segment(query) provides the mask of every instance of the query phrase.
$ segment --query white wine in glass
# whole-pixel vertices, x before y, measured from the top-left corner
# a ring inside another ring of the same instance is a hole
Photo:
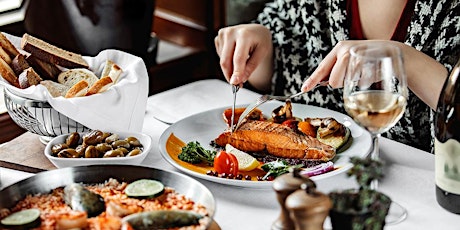
[[[378,139],[380,134],[392,128],[399,120],[403,115],[406,107],[408,94],[407,83],[401,52],[399,48],[388,43],[380,42],[377,41],[354,46],[350,50],[350,57],[344,81],[344,106],[346,111],[354,120],[359,125],[369,131],[372,137],[373,144],[372,151],[370,156],[374,159],[379,160],[379,152]],[[386,222],[387,225],[397,223],[405,219],[407,212],[402,206],[393,201]],[[378,181],[373,181],[372,185],[373,189],[377,189]]]

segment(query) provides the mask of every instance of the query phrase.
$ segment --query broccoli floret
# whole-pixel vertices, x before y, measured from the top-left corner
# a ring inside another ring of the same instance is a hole
[[[178,156],[179,159],[186,162],[194,164],[197,164],[202,162],[206,162],[207,164],[212,166],[214,161],[214,157],[217,155],[216,151],[207,150],[202,147],[199,142],[195,141],[196,142],[190,142],[185,146],[183,147],[181,152]]]

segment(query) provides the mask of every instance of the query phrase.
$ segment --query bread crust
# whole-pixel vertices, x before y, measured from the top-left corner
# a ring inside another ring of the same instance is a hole
[[[63,67],[70,68],[89,68],[88,63],[83,59],[81,55],[62,49],[46,42],[40,39],[25,33],[22,38],[21,43],[21,48],[26,51],[30,53],[34,56],[46,62],[49,62]]]
[[[112,79],[108,76],[107,76],[105,77],[104,77],[95,82],[88,90],[86,94],[86,96],[88,96],[106,91],[109,87],[113,85],[113,83]]]
[[[7,52],[0,46],[0,58],[4,60],[7,64],[11,64],[12,60]]]
[[[20,53],[21,54],[16,55],[14,59],[12,60],[11,65],[12,68],[15,73],[15,74],[19,75],[20,74],[26,69],[30,67],[31,67],[27,61],[25,56],[24,55]]]
[[[11,67],[1,58],[0,59],[0,75],[8,82],[12,85],[16,87],[20,88],[18,78]]]
[[[20,87],[23,89],[30,87],[30,86],[40,84],[40,83],[43,79],[36,73],[32,67],[28,67],[30,68],[25,69],[18,77]]]
[[[67,92],[65,95],[65,98],[71,98],[76,97],[85,96],[88,90],[89,85],[87,81],[86,80],[82,80],[72,86]]]
[[[19,52],[16,48],[8,39],[4,34],[0,32],[0,45],[8,54],[11,59],[15,57],[15,56],[19,54]]]
[[[100,77],[104,77],[108,76],[112,79],[113,83],[116,83],[118,80],[123,71],[117,64],[110,60],[107,60],[103,70]]]
[[[27,55],[26,60],[29,64],[31,66],[41,75],[44,79],[56,81],[57,76],[58,76],[61,71],[58,67],[51,63],[46,62],[40,59],[39,59],[32,55]]]

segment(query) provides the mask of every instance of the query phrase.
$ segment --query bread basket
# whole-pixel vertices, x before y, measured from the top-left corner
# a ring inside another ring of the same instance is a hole
[[[8,112],[13,121],[26,130],[41,136],[40,140],[43,142],[47,142],[53,137],[63,134],[67,134],[73,132],[84,132],[90,129],[55,110],[48,102],[35,100],[16,95],[9,90],[5,88],[4,93],[5,104]]]

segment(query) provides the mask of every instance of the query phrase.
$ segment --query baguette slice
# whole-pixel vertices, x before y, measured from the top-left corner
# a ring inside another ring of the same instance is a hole
[[[23,89],[27,88],[33,85],[38,85],[43,79],[36,73],[32,67],[30,67],[26,69],[20,74],[18,78],[20,87]]]
[[[59,74],[57,78],[57,82],[58,82],[65,85],[69,87],[71,87],[77,83],[82,80],[86,80],[87,81],[89,86],[93,85],[95,82],[99,80],[99,78],[91,71],[87,69],[81,68],[77,68],[75,69],[71,69],[64,71]]]
[[[107,60],[101,75],[100,78],[102,78],[108,76],[111,78],[113,83],[115,84],[118,80],[123,71],[117,64],[110,60]]]
[[[20,87],[19,83],[18,78],[11,67],[1,58],[0,59],[0,76],[12,85],[19,88]]]
[[[26,69],[30,67],[31,67],[27,61],[25,56],[24,55],[20,53],[21,54],[16,55],[14,59],[12,60],[11,65],[12,68],[15,73],[15,74],[19,75],[20,74]]]
[[[111,86],[114,84],[111,78],[112,77],[107,76],[102,78],[97,81],[89,88],[87,94],[86,92],[86,96],[89,96],[94,94],[101,93],[105,91]]]
[[[70,88],[62,84],[49,80],[44,80],[39,83],[44,86],[45,86],[51,95],[53,97],[57,97],[61,96],[64,97],[69,89]]]
[[[85,96],[88,90],[89,86],[88,82],[86,80],[82,80],[75,84],[71,87],[70,88],[65,95],[65,98],[69,98]]]
[[[27,55],[26,60],[37,72],[37,73],[45,79],[50,80],[56,81],[56,79],[58,75],[61,71],[57,66],[51,63],[46,62],[32,55]]]
[[[8,39],[4,34],[0,32],[0,45],[8,54],[10,58],[14,58],[15,56],[19,54],[19,52],[16,48]]]
[[[7,64],[11,64],[12,60],[7,52],[0,46],[0,58],[4,60]]]
[[[22,38],[21,43],[21,48],[26,51],[30,53],[43,61],[52,63],[63,67],[70,68],[89,68],[88,63],[83,59],[81,55],[62,49],[46,42],[40,39],[25,33]]]

